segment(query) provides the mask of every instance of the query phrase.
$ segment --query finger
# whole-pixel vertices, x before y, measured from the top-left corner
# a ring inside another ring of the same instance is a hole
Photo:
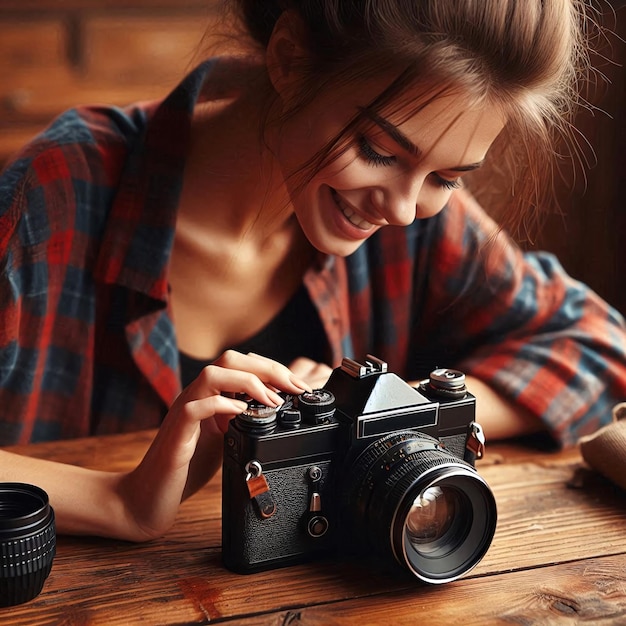
[[[264,378],[259,372],[258,374],[265,382],[273,384],[278,388],[284,391],[288,391],[294,393],[301,393],[304,391],[312,391],[307,382],[299,377],[287,367],[276,361],[258,354],[250,352],[246,356],[256,361],[262,369],[262,371],[267,373],[268,378]]]
[[[185,401],[191,401],[222,394],[226,392],[233,394],[243,393],[268,406],[279,406],[284,401],[275,391],[267,386],[256,374],[245,371],[230,369],[214,365],[206,366],[189,387],[185,395]]]
[[[168,412],[151,445],[142,463],[154,467],[158,467],[161,474],[175,471],[187,466],[194,454],[201,430],[200,425],[203,419],[207,430],[216,434],[221,434],[220,428],[214,418],[221,415],[235,416],[245,410],[247,406],[245,402],[228,398],[218,395],[214,395],[191,401],[185,401],[181,394]]]
[[[220,415],[237,415],[245,411],[248,407],[247,403],[242,401],[220,395],[212,395],[208,396],[186,401],[179,407],[172,407],[169,413],[183,415],[185,423],[193,424]]]
[[[320,388],[327,382],[332,372],[332,368],[326,364],[317,362],[305,357],[300,357],[292,362],[289,367],[293,372],[307,382],[312,388]]]
[[[179,410],[169,411],[173,419],[164,421],[164,426],[159,430],[167,431],[167,440],[170,447],[176,447],[182,445],[192,444],[194,448],[199,431],[197,426],[201,422],[205,423],[203,428],[215,434],[224,434],[231,419],[247,409],[247,403],[218,395],[215,395],[187,402]],[[179,418],[174,417],[177,413]]]
[[[253,353],[243,354],[233,350],[228,350],[221,355],[213,364],[230,369],[238,369],[256,374],[264,383],[272,385],[281,390],[292,393],[300,393],[311,390],[309,385],[298,377],[287,367],[269,358]]]
[[[230,415],[215,415],[214,422],[215,426],[221,435],[228,433],[227,432],[230,421],[236,416]]]

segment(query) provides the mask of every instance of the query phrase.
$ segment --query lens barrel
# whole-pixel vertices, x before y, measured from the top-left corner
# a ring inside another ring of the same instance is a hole
[[[54,513],[46,492],[37,486],[21,483],[0,483],[0,607],[6,607],[23,603],[32,599],[40,593],[51,569],[56,549],[56,537]]]
[[[495,532],[497,516],[495,499],[487,484],[472,466],[445,450],[436,439],[413,431],[401,431],[383,437],[366,448],[352,464],[347,515],[355,521],[350,531],[357,535],[362,543],[356,548],[369,553],[373,548],[390,557],[421,580],[430,583],[446,583],[461,577],[479,562],[489,548]]]

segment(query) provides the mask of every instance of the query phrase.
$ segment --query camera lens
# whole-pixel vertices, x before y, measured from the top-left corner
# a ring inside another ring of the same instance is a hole
[[[420,579],[430,583],[442,583],[454,580],[465,574],[479,562],[489,547],[495,531],[497,514],[495,500],[488,486],[473,467],[443,449],[437,439],[411,431],[402,431],[382,437],[365,449],[352,465],[347,502],[355,524],[354,530],[364,542],[393,558]]]
[[[5,607],[27,602],[39,594],[50,572],[56,548],[56,539],[54,513],[45,491],[36,486],[20,483],[0,483],[0,606]]]

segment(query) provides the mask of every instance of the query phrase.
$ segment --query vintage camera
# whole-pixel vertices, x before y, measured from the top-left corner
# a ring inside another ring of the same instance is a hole
[[[474,461],[483,454],[484,436],[475,418],[475,398],[466,390],[464,373],[452,369],[436,369],[416,389],[388,370],[386,363],[368,354],[364,364],[347,358],[335,369],[324,388],[285,399],[278,410],[250,401],[248,410],[231,421],[224,445],[222,496],[222,544],[224,565],[235,572],[248,573],[289,565],[343,551],[395,561],[425,583],[443,583],[458,579],[478,563],[490,546],[496,527],[496,503],[490,488],[474,469]]]

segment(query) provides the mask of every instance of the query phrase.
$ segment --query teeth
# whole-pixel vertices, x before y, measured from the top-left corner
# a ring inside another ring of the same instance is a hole
[[[338,204],[344,216],[354,225],[359,228],[363,230],[369,230],[375,226],[375,225],[371,223],[359,216],[350,208],[344,206],[342,202],[338,198]]]

